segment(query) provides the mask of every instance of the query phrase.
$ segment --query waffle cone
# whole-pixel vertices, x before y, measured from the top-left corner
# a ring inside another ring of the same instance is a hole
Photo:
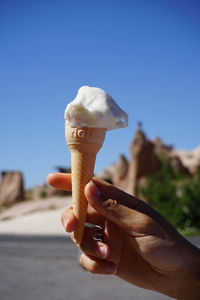
[[[72,184],[72,191],[73,211],[78,221],[77,226],[73,234],[73,239],[76,244],[80,245],[82,240],[87,211],[87,201],[84,194],[84,190],[87,183],[92,179],[96,157],[96,155],[103,143],[105,136],[106,128],[91,128],[87,127],[81,128],[73,128],[66,124],[66,141],[71,153]]]

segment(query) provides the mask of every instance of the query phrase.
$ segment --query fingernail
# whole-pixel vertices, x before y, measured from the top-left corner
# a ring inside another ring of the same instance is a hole
[[[53,175],[53,173],[49,173],[46,177],[47,180],[51,178]]]
[[[108,249],[106,247],[102,246],[101,246],[97,248],[97,255],[102,258],[104,259],[108,257]]]
[[[73,232],[75,229],[75,224],[73,223],[68,223],[70,222],[66,219],[64,219],[62,223],[64,228],[66,232]]]
[[[99,197],[101,194],[101,192],[100,191],[94,183],[93,181],[90,181],[90,183],[92,187],[93,190],[92,191],[95,196]]]
[[[66,230],[66,228],[68,224],[68,220],[64,219],[62,223],[65,230]]]
[[[49,185],[49,181],[51,181],[52,176],[53,178],[53,173],[51,173],[46,176],[46,181],[49,187],[50,186],[51,187],[50,183]]]
[[[117,268],[115,264],[111,263],[107,263],[105,266],[105,271],[110,274],[115,274],[117,270]]]
[[[76,227],[74,223],[72,224],[68,223],[67,226],[68,227],[67,230],[68,232],[72,232],[76,229],[74,228]]]

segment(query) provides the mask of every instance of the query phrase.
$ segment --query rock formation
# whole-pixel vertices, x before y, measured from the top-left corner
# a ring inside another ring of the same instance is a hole
[[[130,155],[130,162],[125,157],[121,155],[118,160],[116,164],[109,167],[100,175],[101,178],[110,182],[129,193],[133,195],[138,196],[139,190],[139,186],[144,185],[148,177],[158,172],[161,168],[163,159],[168,161],[170,166],[176,173],[181,174],[190,174],[188,167],[184,162],[185,157],[183,153],[180,154],[179,152],[175,151],[171,145],[165,145],[160,138],[156,138],[151,141],[148,139],[142,129],[142,124],[139,122],[134,138],[131,144]],[[196,166],[197,171],[199,165],[200,170],[200,148],[198,148],[192,155],[193,167]],[[187,157],[187,162],[189,159]]]
[[[113,184],[122,188],[126,186],[126,179],[128,171],[129,163],[124,155],[120,155],[116,164],[112,165],[107,168],[101,173],[97,175],[97,177]]]
[[[174,148],[170,145],[165,145],[162,140],[161,138],[157,137],[155,137],[152,142],[154,145],[154,150],[155,154],[159,157],[168,157],[171,152],[173,149]]]
[[[138,125],[130,149],[130,160],[128,161],[124,155],[120,155],[116,163],[105,169],[101,174],[97,174],[97,177],[113,184],[123,190],[133,195],[138,196],[140,187],[145,184],[149,176],[153,175],[161,169],[163,161],[167,161],[168,164],[175,173],[190,175],[200,169],[200,147],[190,152],[184,151],[175,151],[172,145],[165,145],[161,138],[154,138],[153,140],[149,140],[146,136],[142,128],[142,123],[138,121]],[[65,172],[64,168],[60,168],[58,171]]]
[[[128,172],[129,164],[129,163],[124,155],[120,155],[116,164],[113,170],[114,171],[112,176],[112,180],[113,182],[116,186],[122,188],[120,189],[125,189],[126,187],[126,180]]]
[[[152,175],[160,169],[161,165],[161,164],[155,152],[155,146],[152,142],[147,139],[145,134],[142,130],[142,126],[140,122],[136,131],[136,132],[135,136],[131,144],[131,158],[129,166],[129,171],[127,179],[127,186],[126,191],[131,194],[136,196],[138,195],[138,191],[139,181],[141,178],[146,177]]]
[[[179,157],[179,158],[184,166],[184,167],[188,169],[191,174],[193,174],[200,170],[200,146],[191,151],[178,150],[174,150],[172,155],[175,156]]]
[[[17,202],[25,200],[24,199],[24,189],[23,176],[21,172],[16,172],[18,171],[12,172],[4,171],[1,173],[0,192],[0,206],[9,206]]]
[[[181,160],[178,156],[172,154],[169,158],[169,164],[171,168],[175,173],[180,174],[185,174],[189,175],[189,171],[183,164]]]

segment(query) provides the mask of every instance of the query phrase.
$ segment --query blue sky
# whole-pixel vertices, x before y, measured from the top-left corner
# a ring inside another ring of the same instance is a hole
[[[127,129],[114,130],[107,133],[106,141],[97,158],[96,173],[116,161],[119,154],[124,153],[128,158],[130,143],[138,120],[143,122],[145,131],[150,139],[159,135],[167,144],[171,144],[178,149],[193,149],[200,144],[200,11],[199,1],[187,0],[111,0],[107,1],[77,0],[31,0],[27,1],[0,0],[0,142],[0,169],[14,170],[18,169],[24,172],[27,188],[45,182],[45,176],[58,165],[70,166],[70,155],[65,145],[63,113],[67,103],[75,97],[79,87],[83,85],[97,86],[106,90],[129,115],[129,125]]]

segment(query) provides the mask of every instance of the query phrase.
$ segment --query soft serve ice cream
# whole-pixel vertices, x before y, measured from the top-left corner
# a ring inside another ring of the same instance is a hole
[[[81,127],[104,128],[108,130],[127,127],[128,123],[128,117],[127,113],[122,110],[112,98],[112,97],[103,90],[99,88],[86,86],[82,86],[78,91],[76,98],[72,102],[67,105],[65,112],[65,116],[66,124],[68,124],[72,127],[81,128]]]
[[[87,183],[92,179],[96,157],[97,153],[103,144],[105,136],[107,130],[126,127],[128,123],[128,116],[106,92],[101,89],[93,87],[84,86],[80,88],[76,97],[72,102],[68,104],[65,113],[65,132],[67,145],[71,153],[72,186],[73,212],[77,219],[77,226],[73,233],[73,239],[76,244],[80,245],[82,240],[87,212],[87,208],[88,204],[84,194],[84,190]]]

